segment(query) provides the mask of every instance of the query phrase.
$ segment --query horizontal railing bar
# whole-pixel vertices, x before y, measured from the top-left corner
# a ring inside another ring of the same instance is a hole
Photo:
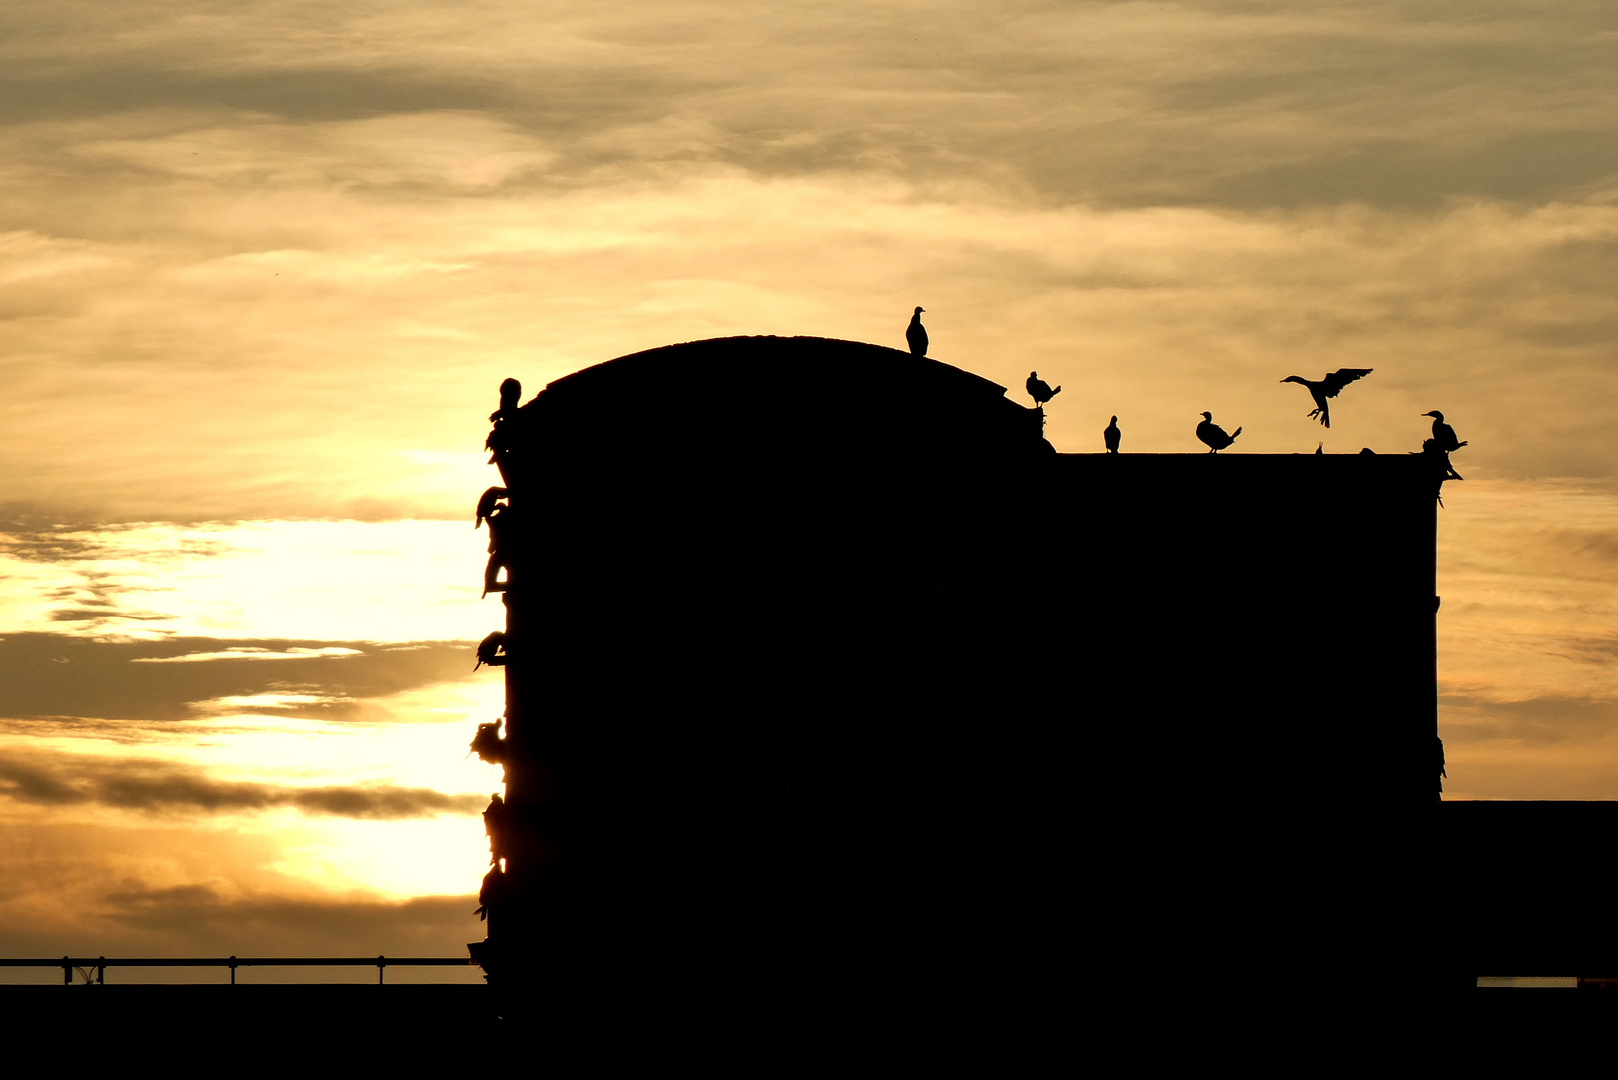
[[[294,966],[471,966],[468,958],[374,956],[370,957],[231,957],[227,958],[171,957],[104,958],[100,957],[18,958],[0,958],[0,967],[45,967],[60,968],[65,965],[79,967],[211,967]]]

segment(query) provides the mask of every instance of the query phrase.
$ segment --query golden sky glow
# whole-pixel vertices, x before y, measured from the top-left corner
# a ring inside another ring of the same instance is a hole
[[[1618,798],[1618,436],[1618,171],[1612,5],[1593,3],[691,3],[58,3],[0,11],[0,767],[0,819],[11,891],[0,892],[0,951],[454,951],[480,934],[469,903],[484,855],[472,800],[492,790],[490,768],[462,758],[474,724],[498,714],[498,679],[471,673],[467,644],[501,622],[498,600],[477,600],[484,534],[471,529],[471,504],[494,476],[479,450],[499,380],[519,376],[529,393],[579,366],[674,341],[742,333],[817,334],[900,346],[911,307],[925,305],[934,356],[1018,389],[1030,368],[1062,387],[1047,430],[1060,451],[1093,451],[1115,413],[1128,451],[1195,451],[1198,412],[1244,430],[1241,452],[1417,450],[1435,407],[1468,439],[1440,516],[1441,684],[1452,793],[1479,798]],[[1307,395],[1281,378],[1374,367],[1335,402],[1330,432],[1309,421]],[[1299,507],[1330,531],[1330,507]]]

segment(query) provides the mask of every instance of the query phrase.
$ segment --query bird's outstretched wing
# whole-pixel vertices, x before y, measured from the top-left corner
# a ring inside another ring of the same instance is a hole
[[[1336,397],[1340,391],[1350,383],[1370,374],[1375,369],[1357,369],[1343,368],[1327,375],[1320,381],[1321,392],[1327,397]]]

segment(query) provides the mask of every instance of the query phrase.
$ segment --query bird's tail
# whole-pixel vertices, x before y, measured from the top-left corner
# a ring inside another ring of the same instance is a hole
[[[1051,396],[1053,397],[1061,392],[1062,388],[1060,385],[1051,391]]]
[[[1242,433],[1243,429],[1242,427],[1238,427],[1230,436],[1230,439],[1233,441]]]

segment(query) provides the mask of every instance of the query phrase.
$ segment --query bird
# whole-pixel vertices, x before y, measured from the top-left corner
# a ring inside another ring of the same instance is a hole
[[[1108,426],[1103,432],[1105,446],[1108,453],[1114,454],[1118,453],[1121,440],[1121,432],[1117,423],[1118,418],[1114,414]]]
[[[1199,440],[1211,448],[1210,452],[1215,453],[1231,445],[1242,432],[1242,428],[1238,427],[1234,433],[1227,434],[1222,428],[1212,422],[1211,412],[1201,412],[1204,419],[1196,428],[1196,434]]]
[[[1048,403],[1056,394],[1060,393],[1062,387],[1058,386],[1053,389],[1045,382],[1037,377],[1037,372],[1031,372],[1025,383],[1026,392],[1040,405]]]
[[[508,418],[516,412],[521,395],[521,382],[514,378],[506,378],[501,384],[499,389],[500,397],[500,406],[495,412],[491,413],[489,418],[491,422]]]
[[[508,635],[501,631],[494,631],[486,636],[476,647],[477,662],[473,671],[484,665],[493,667],[506,665],[508,657],[505,653]]]
[[[1311,418],[1318,418],[1323,426],[1330,428],[1330,420],[1328,399],[1337,396],[1346,385],[1371,373],[1375,369],[1359,369],[1343,368],[1324,376],[1320,381],[1313,381],[1294,375],[1281,380],[1282,383],[1297,382],[1308,389],[1317,407],[1307,415]]]
[[[477,504],[475,514],[475,529],[481,526],[482,522],[487,519],[491,519],[498,507],[499,500],[507,498],[509,493],[507,488],[495,486],[487,489],[480,498]]]
[[[1463,441],[1458,441],[1456,433],[1453,427],[1444,422],[1444,417],[1442,412],[1436,410],[1421,414],[1434,418],[1432,429],[1432,438],[1438,444],[1438,448],[1446,453],[1452,452],[1469,444]]]
[[[920,316],[925,309],[920,306],[916,306],[906,331],[906,337],[911,353],[919,357],[925,357],[929,346],[928,334],[921,322]]]

